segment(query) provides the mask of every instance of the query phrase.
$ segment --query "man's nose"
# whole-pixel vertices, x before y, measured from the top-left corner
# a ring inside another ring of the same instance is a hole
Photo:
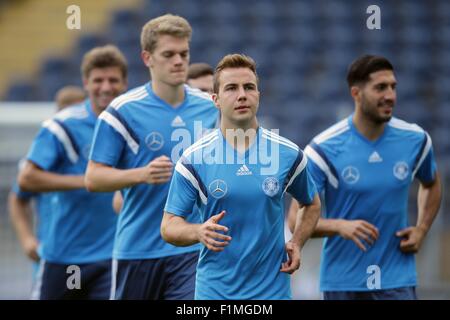
[[[383,97],[387,100],[390,100],[395,101],[396,97],[396,92],[395,88],[389,87],[386,92],[385,96]]]
[[[110,91],[112,89],[112,85],[110,81],[106,80],[102,82],[101,86],[101,90],[104,91]]]
[[[238,89],[238,100],[245,99],[246,99],[246,92],[245,90],[241,85]]]
[[[178,65],[183,63],[183,59],[180,54],[175,54],[174,58],[174,62],[177,66]]]

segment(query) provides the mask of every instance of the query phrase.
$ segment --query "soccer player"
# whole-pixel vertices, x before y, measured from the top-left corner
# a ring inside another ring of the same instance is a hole
[[[396,102],[396,80],[392,64],[385,57],[366,55],[355,60],[348,69],[347,80],[355,106],[354,113],[315,137],[305,150],[309,160],[308,164],[319,191],[324,192],[325,204],[325,217],[319,220],[314,235],[326,238],[323,245],[320,284],[325,299],[416,299],[416,270],[414,254],[418,251],[438,211],[441,197],[440,179],[436,168],[430,136],[420,127],[392,117],[392,113]],[[415,226],[408,226],[408,192],[414,177],[420,181],[418,196],[418,218]],[[291,229],[299,205],[293,202],[290,214]]]
[[[109,295],[111,283],[111,259],[116,219],[112,206],[112,193],[95,194],[87,191],[84,184],[84,175],[97,117],[113,99],[126,89],[127,67],[126,60],[118,49],[112,45],[93,49],[84,56],[81,68],[84,86],[90,97],[84,103],[62,110],[51,119],[44,122],[28,153],[26,164],[19,174],[19,185],[24,191],[41,192],[51,192],[50,206],[51,220],[42,254],[41,266],[34,292],[34,298],[45,299],[106,299]]]
[[[213,76],[214,70],[209,64],[205,63],[194,63],[189,65],[188,73],[188,77],[186,83],[192,88],[196,88],[204,92],[211,94],[213,93]],[[114,195],[113,202],[113,206],[116,213],[119,214],[121,210],[123,203],[123,199],[121,195],[120,191],[116,191]]]
[[[187,84],[194,88],[197,88],[212,95],[213,91],[213,78],[214,70],[209,64],[205,63],[194,63],[189,66]]]
[[[86,177],[86,183],[89,190],[96,191],[108,191],[121,190],[123,198],[123,207],[119,216],[114,248],[113,282],[112,299],[192,299],[194,295],[195,268],[198,260],[199,245],[180,248],[166,243],[161,237],[159,230],[173,169],[172,161],[176,161],[180,156],[182,151],[193,143],[197,135],[203,135],[202,129],[195,130],[197,120],[202,128],[214,128],[218,114],[209,95],[185,85],[189,61],[189,43],[192,31],[190,25],[184,18],[168,14],[151,20],[144,25],[141,35],[142,58],[151,75],[152,81],[115,99],[100,117],[98,121]]]
[[[320,202],[313,182],[306,168],[307,158],[294,143],[259,126],[256,116],[259,102],[258,80],[254,61],[249,57],[238,54],[226,55],[219,63],[214,74],[214,101],[221,114],[220,128],[201,139],[185,151],[176,165],[161,226],[161,232],[165,240],[175,245],[183,247],[198,243],[203,243],[197,270],[195,299],[291,299],[290,276],[300,266],[300,251],[312,232],[320,214]],[[284,195],[287,191],[304,205],[303,215],[298,215],[293,238],[285,245],[284,236]],[[194,214],[201,216],[201,223],[191,223],[185,219]],[[192,210],[197,206],[201,209],[199,213]],[[263,162],[270,149],[270,157]],[[264,167],[270,162],[270,167]]]
[[[43,193],[41,194],[21,191],[16,182],[10,192],[8,198],[8,207],[11,220],[21,245],[25,253],[33,262],[33,278],[34,280],[38,269],[38,264],[40,253],[45,242],[45,238],[47,234],[47,229],[50,222],[49,217],[49,200],[51,197],[49,193]],[[82,102],[87,97],[82,88],[74,86],[66,86],[59,90],[55,96],[55,100],[58,111],[71,105]],[[33,229],[33,210],[36,214],[36,233]],[[21,168],[22,160],[19,166],[19,171]]]

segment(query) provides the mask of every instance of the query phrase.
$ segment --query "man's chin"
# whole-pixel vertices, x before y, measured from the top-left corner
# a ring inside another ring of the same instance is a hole
[[[392,115],[386,115],[378,117],[377,121],[375,122],[381,123],[379,124],[388,122],[392,119]]]

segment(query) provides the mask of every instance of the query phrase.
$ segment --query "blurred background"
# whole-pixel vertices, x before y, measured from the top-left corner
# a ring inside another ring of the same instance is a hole
[[[260,117],[265,127],[277,129],[303,148],[313,136],[352,112],[353,106],[345,81],[347,67],[354,58],[365,53],[385,55],[394,65],[398,82],[398,100],[394,116],[420,125],[430,133],[444,186],[441,210],[418,256],[419,299],[450,299],[450,195],[447,188],[450,184],[450,0],[403,0],[399,1],[331,0],[132,0],[125,1],[89,0],[0,0],[0,295],[0,299],[28,299],[31,286],[31,265],[23,253],[10,224],[6,204],[7,194],[15,178],[18,162],[25,154],[42,121],[52,115],[55,109],[53,101],[56,91],[66,85],[81,85],[80,64],[83,54],[93,47],[110,43],[117,45],[129,60],[129,88],[148,82],[148,72],[140,59],[140,29],[146,21],[161,14],[172,13],[186,17],[192,26],[191,62],[206,62],[214,66],[226,54],[235,52],[249,54],[257,62],[260,81],[261,100]],[[302,270],[293,278],[294,297],[300,299],[320,299],[318,287],[321,241],[314,238],[304,249]],[[81,30],[70,30],[66,27],[67,7],[74,4],[81,8]],[[381,8],[381,30],[370,30],[366,27],[367,7],[374,4]],[[413,185],[410,201],[411,223],[415,223],[417,185]]]

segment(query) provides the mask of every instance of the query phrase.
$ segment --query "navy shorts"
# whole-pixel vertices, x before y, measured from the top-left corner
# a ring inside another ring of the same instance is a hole
[[[32,299],[43,300],[60,300],[73,299],[96,300],[108,300],[111,288],[111,259],[91,263],[83,264],[59,264],[41,260],[37,277],[33,287]]]
[[[324,300],[417,300],[416,292],[415,287],[401,287],[403,288],[388,289],[384,290],[366,291],[356,292],[358,291],[327,291],[323,292]]]
[[[194,252],[161,258],[140,260],[113,260],[113,281],[110,299],[125,300],[190,300],[194,299],[196,267],[198,262],[199,252]]]

